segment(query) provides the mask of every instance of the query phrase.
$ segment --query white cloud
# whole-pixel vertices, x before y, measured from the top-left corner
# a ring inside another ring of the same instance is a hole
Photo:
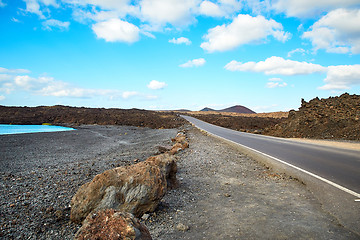
[[[339,8],[343,8],[360,6],[359,0],[300,0],[279,0],[272,5],[274,9],[280,12],[285,12],[287,16],[302,17],[311,17],[319,15],[324,12],[330,11]]]
[[[51,31],[54,29],[52,28],[56,28],[63,31],[69,29],[70,22],[64,22],[54,19],[48,19],[42,23],[44,29]]]
[[[282,87],[286,87],[287,85],[287,83],[285,82],[281,83],[277,82],[268,82],[266,85],[267,88],[271,88]]]
[[[232,61],[225,66],[225,69],[232,71],[242,71],[261,72],[267,75],[272,75],[276,74],[283,75],[303,75],[322,72],[326,72],[326,67],[321,66],[321,65],[304,62],[293,61],[291,60],[286,60],[280,57],[272,56],[264,61],[256,62],[249,62],[243,63],[235,61]]]
[[[0,101],[7,99],[6,98],[5,96],[1,95],[0,96]]]
[[[183,44],[190,45],[191,43],[191,42],[188,38],[182,37],[180,37],[176,39],[174,38],[169,40],[169,43],[179,44]]]
[[[24,11],[38,15],[41,19],[45,19],[45,17],[43,13],[45,10],[45,12],[49,12],[49,10],[47,8],[50,6],[57,8],[59,7],[59,6],[56,1],[57,0],[23,0],[26,4],[26,8]],[[41,10],[42,6],[46,6],[44,10]]]
[[[13,18],[12,16],[11,21],[18,23],[22,22],[21,21],[17,19],[14,17]]]
[[[220,9],[220,6],[210,1],[203,1],[200,5],[200,6],[199,10],[200,14],[213,17],[220,17],[225,15],[225,13],[224,11]]]
[[[166,87],[168,85],[164,82],[160,82],[155,80],[153,80],[146,86],[150,89],[156,90],[158,89],[162,89]]]
[[[300,54],[304,55],[306,51],[305,50],[301,48],[297,48],[297,49],[292,50],[288,52],[287,56],[288,58],[292,56],[293,54],[298,53],[302,53]]]
[[[360,85],[360,65],[339,65],[337,66],[329,66],[328,68],[327,77],[323,80],[326,84],[323,86],[319,87],[319,89],[326,90],[338,90],[349,89],[354,85]]]
[[[129,4],[130,1],[128,0],[63,0],[61,1],[70,4],[84,6],[90,5],[96,7],[106,10],[118,10],[130,8],[132,7]]]
[[[200,59],[196,59],[190,60],[187,62],[183,64],[179,65],[179,66],[184,68],[195,67],[203,66],[206,62],[204,58],[198,58]]]
[[[43,76],[36,78],[32,77],[28,75],[18,75],[0,74],[0,91],[10,95],[14,91],[20,90],[28,92],[32,94],[44,96],[64,97],[83,98],[90,98],[98,96],[106,97],[112,99],[121,97],[124,98],[128,98],[134,95],[133,92],[123,92],[123,93],[118,90],[102,89],[94,89],[80,88],[72,85],[68,83],[62,81],[58,81],[51,77]]]
[[[153,30],[160,30],[164,25],[169,24],[179,27],[186,26],[195,21],[193,14],[199,4],[200,0],[141,0],[139,4],[140,5],[141,17],[140,17],[143,21],[148,22]]]
[[[0,82],[4,81],[8,81],[12,79],[14,77],[8,74],[0,74]]]
[[[324,49],[328,52],[340,53],[344,53],[351,52],[356,54],[360,54],[360,9],[355,9],[351,10],[345,9],[338,9],[333,11],[332,11],[313,24],[310,31],[304,32],[302,37],[310,40],[311,41],[315,51],[320,49]]]
[[[284,81],[280,78],[271,78],[268,80],[273,82],[276,81]]]
[[[242,0],[219,0],[215,1],[207,0],[203,0],[198,7],[197,11],[197,15],[198,14],[210,17],[224,17],[228,18],[233,17],[232,15],[242,9]]]
[[[26,7],[25,11],[31,13],[37,14],[41,19],[45,19],[45,17],[40,9],[40,5],[38,1],[36,0],[24,0],[25,4],[26,2]]]
[[[8,69],[1,67],[0,68],[0,73],[6,73],[17,74],[30,73],[30,71],[25,69]]]
[[[52,6],[56,8],[60,7],[59,6],[59,3],[58,5],[57,0],[38,0],[46,6]]]
[[[231,50],[241,45],[263,41],[269,36],[273,36],[275,38],[280,41],[285,41],[290,38],[290,33],[284,32],[281,24],[271,19],[269,21],[262,16],[253,17],[249,15],[245,15],[239,14],[233,21],[231,24],[227,25],[216,26],[216,27],[208,30],[208,33],[203,37],[208,41],[201,43],[201,48],[209,52],[224,51]]]
[[[97,23],[92,25],[92,29],[96,34],[98,38],[102,38],[106,40],[104,41],[111,42],[124,42],[131,43],[135,42],[139,40],[139,28],[132,24],[121,20],[116,18],[105,21]]]
[[[282,82],[284,81],[280,78],[270,78],[268,83],[266,85],[267,88],[285,87],[288,85],[286,82]]]
[[[125,99],[127,99],[134,96],[139,95],[139,93],[135,91],[126,91],[122,93],[122,97]]]

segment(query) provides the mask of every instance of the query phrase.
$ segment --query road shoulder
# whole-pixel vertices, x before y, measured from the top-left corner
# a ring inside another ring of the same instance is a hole
[[[178,177],[181,183],[179,188],[171,191],[164,198],[158,210],[154,214],[150,214],[144,221],[148,227],[154,239],[294,239],[356,239],[360,237],[342,226],[335,217],[323,210],[321,205],[314,195],[298,180],[271,170],[243,153],[238,148],[219,139],[205,134],[190,126],[188,133],[190,148],[179,155],[178,168]]]

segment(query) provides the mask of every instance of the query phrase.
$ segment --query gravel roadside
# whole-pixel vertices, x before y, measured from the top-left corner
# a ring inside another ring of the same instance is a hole
[[[81,185],[93,179],[94,176],[107,170],[115,167],[133,164],[135,159],[141,161],[157,153],[157,146],[171,146],[171,139],[177,135],[177,129],[154,130],[154,129],[123,126],[96,126],[90,125],[80,127],[75,131],[48,133],[37,133],[0,136],[0,173],[1,177],[0,192],[0,239],[73,239],[74,234],[80,226],[69,222],[70,209],[69,205],[72,197]]]
[[[244,155],[236,148],[215,138],[205,135],[198,130],[190,127],[188,133],[190,148],[179,155],[178,168],[178,178],[181,184],[179,188],[167,193],[158,211],[146,217],[145,224],[149,229],[154,239],[166,240],[175,239],[360,239],[360,237],[340,225],[337,220],[329,214],[323,211],[320,204],[301,182],[288,176],[273,172],[254,160]]]
[[[165,196],[155,213],[145,214],[141,220],[148,228],[153,238],[162,240],[169,239],[359,239],[360,237],[341,226],[335,218],[323,211],[318,202],[302,183],[290,177],[275,173],[243,154],[236,148],[212,137],[207,136],[189,125],[184,127],[190,144],[190,148],[178,154],[178,177],[180,184],[179,188],[169,191]],[[148,157],[157,153],[157,146],[171,146],[170,139],[175,136],[179,129],[164,130],[119,126],[81,126],[78,131],[51,133],[26,134],[7,136],[0,136],[1,155],[0,160],[1,183],[0,188],[0,238],[7,239],[72,239],[74,234],[80,226],[69,222],[70,210],[69,206],[70,200],[80,186],[105,170],[134,163],[134,159],[144,160]]]

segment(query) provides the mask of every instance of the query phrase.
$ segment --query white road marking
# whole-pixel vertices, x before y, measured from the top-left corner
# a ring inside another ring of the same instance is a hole
[[[279,162],[296,169],[311,176],[331,185],[341,190],[358,198],[360,198],[360,194],[344,187],[338,184],[324,178],[308,171],[296,166],[279,159],[257,150],[244,145],[225,138],[209,132],[193,124],[194,126],[203,131],[204,131],[209,134],[214,136],[225,140],[236,144],[246,148],[257,153],[259,153],[274,160]],[[356,199],[355,201],[360,203],[360,199]]]

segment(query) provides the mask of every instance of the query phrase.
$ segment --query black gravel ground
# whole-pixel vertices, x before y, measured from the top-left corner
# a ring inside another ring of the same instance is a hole
[[[0,239],[73,239],[74,234],[80,226],[69,222],[70,209],[69,205],[72,197],[81,185],[91,180],[96,175],[104,171],[115,167],[133,164],[135,159],[141,161],[157,153],[157,146],[171,146],[171,139],[177,134],[177,129],[161,130],[123,126],[81,126],[75,131],[48,133],[37,133],[0,136],[0,182]]]
[[[360,239],[360,236],[341,226],[335,218],[322,209],[321,205],[302,183],[288,176],[274,172],[243,154],[236,148],[212,137],[207,136],[190,126],[185,126],[180,129],[164,130],[154,130],[145,128],[106,126],[81,126],[78,131],[51,133],[25,134],[6,136],[0,136],[0,171],[1,177],[0,194],[0,239],[71,239],[80,226],[69,222],[70,209],[69,204],[72,197],[81,185],[91,180],[97,174],[114,167],[132,164],[158,153],[158,146],[171,147],[170,139],[180,130],[185,130],[191,147],[177,154],[179,188],[171,190],[167,193],[155,212],[144,215],[141,220],[148,228],[153,238],[157,240],[192,239]]]

